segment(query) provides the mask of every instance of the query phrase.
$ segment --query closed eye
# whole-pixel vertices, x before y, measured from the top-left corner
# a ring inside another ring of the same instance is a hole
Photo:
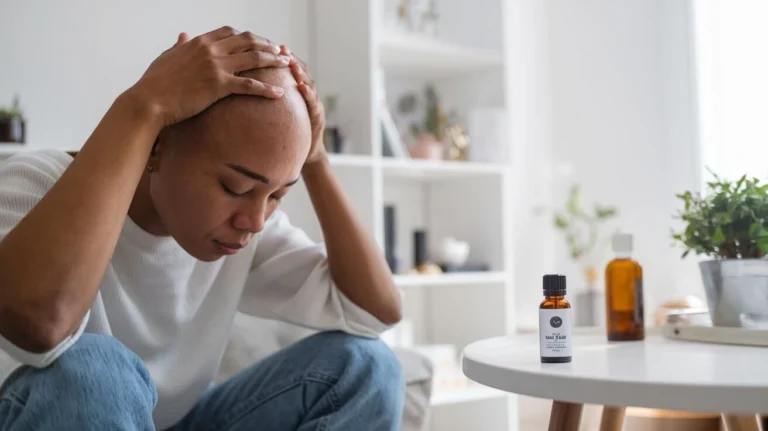
[[[220,184],[225,192],[230,195],[236,197],[241,197],[248,193],[247,192],[243,193],[238,193],[229,188],[224,182],[220,182]]]

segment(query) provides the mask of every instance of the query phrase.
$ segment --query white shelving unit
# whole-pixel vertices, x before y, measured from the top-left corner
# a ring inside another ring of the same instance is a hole
[[[381,64],[392,73],[403,75],[410,75],[427,76],[431,78],[451,76],[460,73],[469,73],[503,65],[500,52],[488,49],[467,47],[451,43],[447,43],[434,38],[392,31],[383,31],[379,40]]]
[[[501,156],[492,163],[473,161],[435,161],[383,157],[382,129],[379,122],[381,93],[376,88],[380,71],[384,72],[385,96],[389,110],[396,117],[396,100],[405,90],[421,93],[428,82],[435,86],[446,109],[455,109],[465,120],[472,107],[494,107],[509,111],[508,55],[504,39],[507,14],[506,0],[479,0],[474,2],[438,1],[440,23],[435,37],[399,33],[383,28],[384,8],[395,4],[387,0],[327,0],[311,3],[310,16],[314,46],[309,65],[322,96],[334,94],[338,101],[336,118],[349,142],[344,153],[330,158],[343,187],[367,226],[384,249],[384,206],[394,205],[396,213],[396,243],[400,264],[393,281],[405,294],[405,319],[412,325],[414,344],[453,344],[459,353],[465,345],[478,339],[507,334],[515,331],[511,230],[512,212],[510,186],[511,164]],[[460,386],[452,390],[438,390],[432,395],[431,429],[444,431],[479,429],[495,431],[517,430],[517,397],[477,385]],[[486,264],[488,271],[429,275],[411,275],[413,256],[413,230],[425,229],[432,251],[448,235],[470,243],[470,263]],[[294,223],[304,228],[313,240],[324,240],[306,191],[299,186],[281,204]]]

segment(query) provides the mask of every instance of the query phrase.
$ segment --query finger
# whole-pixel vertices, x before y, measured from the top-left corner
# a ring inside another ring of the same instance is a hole
[[[293,74],[295,79],[300,83],[304,83],[314,88],[315,83],[306,71],[306,70],[297,64],[293,63],[291,66],[291,70]]]
[[[256,35],[250,32],[245,32],[220,40],[215,45],[220,51],[226,54],[232,54],[247,51],[258,51],[269,52],[277,55],[281,53],[281,48],[269,40],[265,38]]]
[[[290,57],[292,56],[292,53],[289,48],[286,45],[282,45],[280,46],[281,50],[281,54],[286,55]]]
[[[227,70],[235,73],[252,69],[270,67],[287,67],[290,61],[289,57],[261,51],[246,51],[229,56],[225,59]]]
[[[217,29],[202,35],[198,37],[203,41],[213,43],[214,42],[234,36],[241,33],[232,27],[228,26],[224,26]]]
[[[320,110],[320,106],[319,99],[316,92],[306,84],[303,83],[298,85],[298,89],[304,98],[307,104],[309,113],[311,117],[315,117],[319,114]]]
[[[189,42],[189,37],[186,32],[181,32],[178,37],[176,44],[173,46],[177,46],[187,42],[188,40]]]
[[[276,99],[282,97],[285,91],[281,87],[270,85],[254,79],[234,76],[231,76],[228,80],[227,87],[230,93],[234,94],[253,95]]]
[[[306,63],[304,61],[294,54],[291,54],[291,55],[297,64],[301,66],[305,71],[308,71],[308,67]]]

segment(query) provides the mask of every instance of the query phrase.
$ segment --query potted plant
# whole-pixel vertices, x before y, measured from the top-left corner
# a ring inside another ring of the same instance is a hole
[[[424,96],[423,117],[418,119],[420,124],[414,121],[411,125],[410,130],[415,142],[409,148],[410,155],[414,158],[434,160],[442,160],[444,151],[443,136],[446,125],[446,118],[441,105],[436,88],[432,85],[427,85]],[[420,102],[417,96],[409,92],[400,98],[398,104],[398,110],[401,115],[411,115],[418,112]]]
[[[742,316],[752,314],[768,315],[768,261],[764,258],[768,250],[768,184],[761,184],[758,179],[745,176],[736,181],[725,180],[712,173],[714,180],[707,184],[706,194],[687,192],[676,195],[683,203],[683,208],[676,216],[684,222],[683,230],[673,234],[673,239],[684,247],[683,258],[691,253],[706,257],[699,265],[712,321],[715,326],[741,326]]]
[[[618,210],[614,207],[595,204],[591,210],[587,209],[582,201],[581,188],[577,185],[572,185],[567,199],[563,207],[553,212],[552,217],[553,226],[562,233],[571,258],[581,269],[585,284],[585,290],[573,296],[574,310],[580,310],[576,315],[576,324],[580,326],[594,326],[597,322],[597,306],[599,302],[596,285],[599,275],[598,266],[599,256],[604,244],[603,225],[618,214]]]
[[[17,94],[13,99],[12,103],[10,107],[0,107],[0,143],[25,143],[25,121],[23,112],[20,106],[19,96]]]

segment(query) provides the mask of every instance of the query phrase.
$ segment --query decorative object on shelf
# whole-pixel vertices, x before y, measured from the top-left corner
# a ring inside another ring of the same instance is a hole
[[[327,95],[323,104],[326,114],[326,123],[324,133],[324,144],[327,152],[338,154],[344,152],[344,137],[337,118],[338,97],[334,95]]]
[[[768,306],[768,262],[765,258],[768,251],[768,184],[763,184],[756,178],[749,178],[745,175],[736,181],[728,181],[711,172],[714,179],[707,184],[706,195],[687,191],[676,196],[683,202],[684,208],[675,216],[685,223],[683,232],[673,233],[673,239],[684,246],[683,258],[691,252],[711,258],[699,264],[712,322],[717,326],[741,326],[741,314],[764,313]]]
[[[20,98],[16,94],[13,99],[10,107],[0,107],[0,142],[9,143],[25,143],[26,133],[26,121],[20,103]]]
[[[471,139],[467,132],[465,124],[460,121],[457,114],[454,112],[449,115],[448,123],[444,131],[444,139],[446,147],[446,159],[456,161],[469,161],[469,147]]]
[[[418,229],[413,232],[414,247],[414,251],[413,255],[414,263],[409,273],[422,274],[442,274],[441,268],[437,265],[428,259],[427,232],[424,230]]]
[[[407,158],[409,157],[409,152],[391,115],[388,108],[384,102],[380,109],[381,123],[383,139],[382,140],[382,154],[384,157]]]
[[[435,86],[429,83],[425,90],[423,119],[419,119],[420,125],[416,122],[412,123],[410,129],[414,142],[409,148],[410,156],[418,159],[437,160],[443,160],[445,149],[442,139],[446,125],[446,119]],[[398,99],[398,113],[402,115],[412,115],[418,111],[420,107],[419,99],[414,93],[407,93]]]
[[[441,270],[445,273],[473,272],[486,272],[490,271],[489,265],[482,263],[467,263],[463,265],[457,266],[453,266],[442,263],[440,265]]]
[[[445,237],[441,243],[439,250],[439,255],[442,263],[448,267],[461,267],[466,263],[469,255],[470,247],[468,242],[459,240],[453,237]]]
[[[396,210],[394,205],[385,205],[384,210],[384,237],[385,257],[392,273],[397,274],[400,269],[400,259],[397,253],[396,236],[397,238],[396,221]]]
[[[415,22],[415,28],[416,32],[429,37],[435,37],[437,34],[437,24],[440,16],[437,9],[437,2],[434,0],[421,0],[417,6],[413,8]]]
[[[500,163],[504,164],[509,162],[509,138],[507,135],[507,126],[508,117],[507,113],[503,108],[493,107],[476,107],[469,110],[467,125],[468,132],[471,139],[472,148],[469,157],[470,161],[492,163]]]
[[[584,279],[585,289],[572,295],[574,307],[574,324],[578,326],[596,326],[598,321],[598,310],[603,310],[604,306],[600,300],[596,286],[598,278],[598,268],[603,266],[599,264],[607,244],[600,230],[603,224],[617,215],[619,211],[613,207],[595,204],[593,211],[589,213],[583,209],[583,204],[581,200],[581,188],[577,185],[573,185],[570,190],[564,208],[554,211],[553,220],[554,227],[563,233],[571,259],[581,267]]]

